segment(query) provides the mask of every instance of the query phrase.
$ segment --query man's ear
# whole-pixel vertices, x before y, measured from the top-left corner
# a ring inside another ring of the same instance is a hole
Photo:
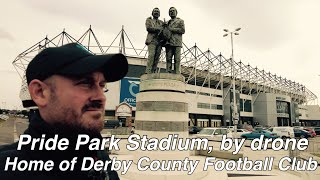
[[[41,81],[37,79],[35,79],[30,82],[28,87],[30,95],[32,99],[37,105],[39,107],[44,107],[48,104],[50,96],[50,88],[48,85]]]

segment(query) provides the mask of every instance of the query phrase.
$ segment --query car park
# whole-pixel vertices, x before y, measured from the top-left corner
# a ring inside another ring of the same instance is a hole
[[[265,130],[255,130],[249,133],[246,133],[241,135],[241,138],[250,139],[254,139],[259,138],[263,135],[266,138],[270,138],[275,139],[280,137],[275,133]]]
[[[279,137],[284,139],[287,138],[292,138],[296,137],[294,135],[294,129],[293,127],[285,126],[282,126],[278,127],[272,127],[268,129],[271,132],[276,133]]]

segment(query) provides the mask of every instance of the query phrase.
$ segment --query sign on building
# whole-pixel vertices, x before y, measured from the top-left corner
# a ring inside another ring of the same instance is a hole
[[[138,78],[130,78],[126,77],[121,80],[120,93],[120,101],[119,103],[125,102],[134,107],[136,107],[136,96],[139,91],[140,85],[140,79]]]

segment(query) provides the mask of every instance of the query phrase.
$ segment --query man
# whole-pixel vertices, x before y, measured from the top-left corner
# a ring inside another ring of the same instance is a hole
[[[153,19],[152,17],[148,17],[146,20],[145,24],[147,32],[148,32],[147,37],[145,43],[148,47],[148,59],[147,63],[146,72],[144,72],[148,74],[153,73],[155,73],[161,52],[162,48],[161,40],[159,38],[163,28],[163,21],[159,20],[160,15],[160,11],[158,8],[154,8],[152,12]]]
[[[43,179],[47,180],[56,179],[119,179],[117,173],[109,168],[107,172],[101,171],[81,171],[82,161],[84,157],[91,157],[96,160],[101,160],[105,161],[110,159],[108,155],[103,151],[95,151],[89,150],[88,146],[82,146],[79,150],[75,150],[76,142],[79,134],[85,134],[92,138],[102,139],[100,132],[103,128],[104,124],[103,120],[104,116],[106,96],[104,95],[106,83],[117,81],[124,77],[128,70],[128,63],[126,58],[123,54],[101,55],[94,55],[79,44],[73,43],[62,46],[51,48],[47,48],[40,52],[29,64],[26,71],[26,76],[29,92],[34,103],[37,105],[38,109],[30,115],[30,123],[28,129],[24,132],[34,138],[39,138],[45,135],[45,139],[51,138],[58,134],[59,139],[66,138],[69,140],[69,145],[67,150],[39,150],[39,142],[32,151],[31,144],[22,146],[21,150],[17,151],[17,143],[0,148],[0,179]],[[44,161],[53,160],[54,164],[54,169],[50,171],[12,171],[10,166],[9,171],[4,171],[6,161],[9,156],[12,162],[15,157],[18,157],[18,161],[25,160],[42,160]],[[59,166],[60,162],[64,160],[71,161],[74,157],[78,158],[74,171],[60,171]]]
[[[181,54],[182,40],[182,36],[185,32],[185,28],[184,21],[181,19],[177,17],[177,12],[176,8],[172,7],[169,10],[169,15],[171,18],[168,23],[168,29],[171,33],[170,37],[167,43],[166,44],[166,70],[168,73],[172,73],[172,59],[174,55],[174,69],[173,73],[178,74],[180,74],[180,66]]]

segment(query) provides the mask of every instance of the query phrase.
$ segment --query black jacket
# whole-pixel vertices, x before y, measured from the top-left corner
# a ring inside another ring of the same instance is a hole
[[[101,179],[115,180],[119,179],[117,172],[111,170],[98,172],[93,170],[89,171],[80,171],[83,157],[91,157],[96,160],[101,160],[105,161],[110,159],[108,155],[105,151],[90,151],[87,146],[81,146],[80,150],[76,151],[75,147],[78,134],[84,134],[83,131],[75,129],[71,130],[63,127],[64,126],[54,127],[49,125],[40,117],[39,112],[36,111],[30,118],[30,123],[28,128],[24,134],[29,134],[33,138],[40,138],[45,133],[45,139],[52,138],[57,134],[59,135],[59,139],[63,138],[67,138],[69,141],[68,149],[63,151],[57,150],[39,150],[38,142],[34,151],[31,150],[31,142],[29,145],[23,146],[21,150],[17,150],[18,143],[14,143],[9,145],[0,146],[0,179],[3,180],[25,179],[40,180],[61,180],[65,179],[88,180],[103,180]],[[8,171],[4,171],[6,163],[7,157],[10,157],[10,162],[14,161],[15,156],[18,158],[18,162],[24,160],[28,162],[31,160],[41,160],[45,161],[52,160],[54,163],[54,169],[50,171],[35,171],[31,170],[19,171],[18,170],[12,171],[12,166],[10,166]],[[74,170],[60,171],[59,166],[60,162],[64,160],[71,161],[74,157],[78,157],[77,162]],[[90,138],[102,138],[100,134],[94,134],[84,133],[90,136]]]

